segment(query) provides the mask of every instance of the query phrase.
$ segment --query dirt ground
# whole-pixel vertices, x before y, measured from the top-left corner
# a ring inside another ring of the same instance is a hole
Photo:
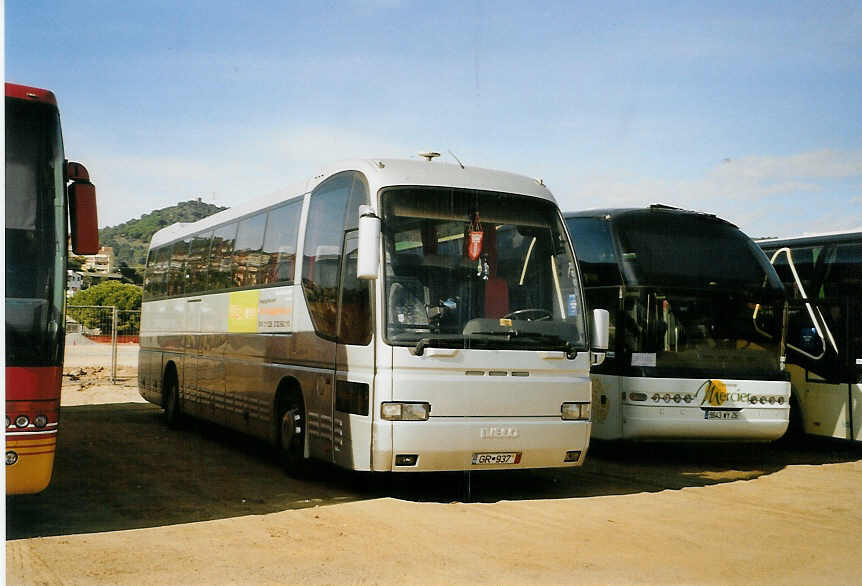
[[[549,583],[848,584],[860,582],[862,543],[862,448],[829,442],[811,441],[770,445],[593,445],[582,469],[444,474],[379,478],[316,465],[300,481],[283,475],[267,446],[212,425],[191,421],[181,430],[167,429],[158,410],[137,395],[134,367],[120,366],[117,386],[109,383],[109,367],[66,367],[54,481],[43,494],[6,498],[6,576],[8,584],[134,584]]]

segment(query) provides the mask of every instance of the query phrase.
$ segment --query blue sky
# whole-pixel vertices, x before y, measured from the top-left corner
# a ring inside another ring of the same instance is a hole
[[[713,6],[682,2],[620,3],[358,0],[339,2],[49,2],[14,0],[6,3],[6,80],[53,89],[60,99],[67,156],[87,164],[99,195],[100,225],[113,225],[195,196],[227,207],[307,179],[326,163],[354,156],[414,157],[421,150],[453,151],[465,164],[502,169],[544,179],[564,210],[663,203],[719,214],[755,237],[862,227],[862,5],[858,2],[726,2]]]

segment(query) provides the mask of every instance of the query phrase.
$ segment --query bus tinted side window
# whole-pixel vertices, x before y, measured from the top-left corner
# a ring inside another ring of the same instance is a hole
[[[282,283],[289,284],[293,283],[296,260],[296,251],[299,221],[302,207],[302,199],[275,209],[269,212],[265,234],[262,258],[257,283],[261,284]]]
[[[231,288],[234,284],[233,253],[237,229],[237,223],[234,223],[215,229],[211,247],[208,283],[208,290],[218,290]]]
[[[212,238],[212,232],[207,232],[209,233],[196,235],[192,238],[186,272],[189,276],[186,291],[189,293],[204,292],[207,288],[207,268],[209,265],[209,254],[210,242]]]
[[[160,297],[166,295],[167,287],[167,280],[168,268],[171,252],[171,246],[163,246],[155,251],[155,260],[153,268],[153,281],[151,289],[153,297]]]
[[[308,215],[304,247],[302,278],[302,284],[309,310],[316,332],[323,337],[336,338],[338,278],[344,229],[345,211],[352,183],[352,173],[342,173],[332,177],[316,188],[312,194]]]
[[[357,275],[358,249],[358,232],[352,229],[358,226],[358,205],[368,204],[368,189],[363,177],[357,174],[354,179],[345,220],[346,235],[344,245],[344,263],[342,269],[340,311],[338,323],[338,339],[340,343],[364,345],[370,343],[372,326],[371,315],[371,282],[359,279]]]
[[[171,255],[169,265],[168,276],[166,286],[166,295],[180,295],[184,293],[185,287],[185,266],[188,255],[189,245],[189,240],[176,242],[171,248]]]
[[[157,250],[151,248],[148,252],[145,271],[145,276],[143,288],[143,299],[146,300],[156,296],[155,289],[156,262]]]
[[[234,286],[241,287],[255,285],[257,281],[257,273],[259,269],[265,228],[267,221],[267,212],[262,212],[243,220],[239,224],[233,256],[234,272]]]
[[[829,256],[823,280],[823,297],[838,297],[844,295],[853,294],[858,291],[862,290],[862,245],[856,244],[839,244],[836,249]]]
[[[814,272],[817,262],[823,251],[823,246],[795,247],[791,252],[793,263],[798,275],[809,297],[816,297],[817,292],[811,290],[814,280]],[[788,261],[787,253],[780,253],[775,260],[774,266],[789,295],[793,293],[796,298],[801,297]],[[769,251],[766,255],[771,259],[774,254],[774,251]]]

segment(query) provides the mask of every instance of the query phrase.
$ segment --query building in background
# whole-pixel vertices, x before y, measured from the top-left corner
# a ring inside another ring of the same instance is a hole
[[[67,269],[67,287],[66,296],[70,297],[79,291],[83,288],[83,273],[76,271]]]
[[[112,247],[102,246],[97,254],[93,255],[84,255],[85,261],[81,268],[85,271],[97,273],[101,273],[107,275],[114,273],[116,268],[116,259]]]

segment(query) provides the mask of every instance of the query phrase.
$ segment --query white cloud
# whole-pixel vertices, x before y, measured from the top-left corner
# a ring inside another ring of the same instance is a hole
[[[197,197],[209,203],[231,207],[257,197],[302,184],[327,164],[348,158],[393,156],[409,152],[405,147],[339,128],[317,126],[302,128],[292,132],[270,131],[268,135],[252,133],[240,140],[232,142],[229,150],[219,150],[220,144],[212,147],[203,146],[200,151],[181,158],[169,156],[143,154],[128,156],[90,150],[87,157],[87,164],[98,193],[100,225],[115,225],[157,209]]]
[[[766,180],[794,178],[842,178],[862,175],[862,152],[844,152],[827,149],[781,157],[769,156],[753,156],[735,160],[729,158],[712,170],[712,175],[718,177],[742,177]]]
[[[698,177],[675,180],[624,176],[597,175],[589,177],[570,177],[560,185],[572,186],[565,190],[551,185],[564,209],[637,206],[660,203],[717,214],[756,234],[789,233],[806,231],[850,228],[862,223],[862,210],[841,209],[820,205],[820,200],[832,194],[835,183],[853,182],[862,176],[862,152],[823,150],[784,156],[755,156],[721,162]],[[847,198],[850,203],[858,204],[862,197]]]

